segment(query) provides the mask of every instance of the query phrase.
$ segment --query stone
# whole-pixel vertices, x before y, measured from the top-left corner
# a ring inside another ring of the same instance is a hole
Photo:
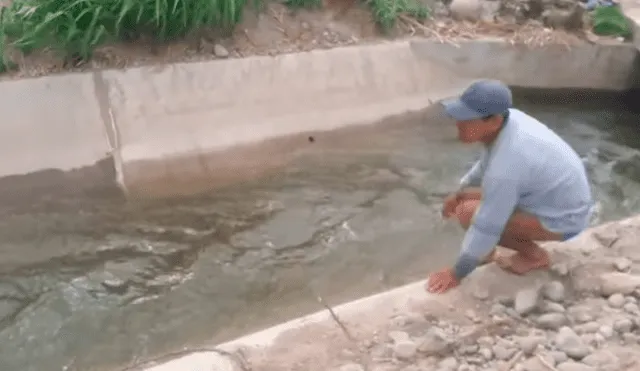
[[[351,364],[346,364],[340,367],[339,370],[340,371],[365,371],[365,369],[362,365],[353,363],[349,363]]]
[[[562,313],[566,312],[566,309],[562,304],[554,302],[548,301],[546,301],[540,305],[542,311],[546,313]]]
[[[598,332],[600,325],[599,323],[592,321],[575,327],[575,331],[578,333],[582,333],[591,334]]]
[[[555,364],[559,364],[567,361],[568,357],[564,352],[555,350],[557,351],[550,351],[547,355],[553,359]]]
[[[476,299],[481,300],[486,300],[490,297],[489,292],[486,288],[482,287],[476,287],[473,292],[473,295]]]
[[[482,13],[482,2],[479,0],[453,0],[449,6],[449,10],[452,17],[453,18],[460,21],[464,20],[473,21],[477,21],[481,19]]]
[[[567,264],[565,263],[559,263],[552,265],[551,270],[551,271],[560,276],[563,277],[567,276],[569,273],[569,268]]]
[[[540,328],[550,330],[554,330],[559,328],[565,325],[568,321],[566,316],[562,313],[548,313],[540,316],[536,319],[536,323]]]
[[[564,301],[565,297],[565,288],[563,284],[559,281],[553,281],[544,285],[542,289],[543,296],[548,299],[554,302],[560,302]]]
[[[215,43],[213,52],[216,57],[221,58],[228,58],[230,54],[229,52],[223,45],[219,44],[216,44]]]
[[[631,266],[633,262],[629,259],[625,257],[619,257],[621,258],[617,258],[613,263],[613,266],[619,271],[623,272],[628,270]]]
[[[607,300],[609,306],[613,308],[622,308],[624,305],[626,301],[625,302],[625,298],[622,294],[618,293],[614,293],[616,294],[611,295]]]
[[[628,295],[634,292],[640,285],[640,276],[633,275],[628,273],[616,272],[603,273],[599,278],[600,280],[600,290],[601,294],[607,297],[617,293],[624,295]]]
[[[637,335],[633,333],[623,333],[622,336],[623,342],[628,345],[633,345],[638,343],[640,339],[639,339]]]
[[[493,353],[491,349],[487,348],[481,348],[477,351],[484,360],[489,361],[493,359]]]
[[[602,325],[599,329],[598,332],[606,339],[613,337],[614,333],[614,331],[612,327],[606,325]]]
[[[572,361],[568,361],[556,366],[556,367],[558,371],[597,371],[597,369],[590,366]]]
[[[537,336],[529,336],[525,337],[519,337],[515,339],[520,348],[524,354],[524,355],[529,356],[533,355],[537,348],[539,344],[543,344],[547,341],[545,337]]]
[[[401,342],[404,341],[410,341],[410,335],[407,333],[403,331],[390,331],[388,335],[391,340],[395,343]]]
[[[559,330],[555,338],[555,343],[558,349],[563,352],[569,357],[576,360],[579,360],[587,356],[590,352],[589,348],[575,332],[574,330],[566,326],[562,326]]]
[[[640,309],[637,304],[631,302],[627,302],[623,307],[624,311],[631,314],[638,314],[639,311],[640,313]]]
[[[540,295],[540,289],[537,287],[534,287],[521,290],[516,294],[514,302],[514,308],[516,312],[520,315],[525,315],[533,311],[537,307]]]
[[[580,6],[575,5],[573,9],[567,10],[553,8],[545,10],[542,14],[542,19],[545,26],[550,28],[559,29],[563,29],[569,31],[581,30],[584,26],[583,18],[585,10]]]
[[[629,319],[625,318],[614,321],[612,328],[615,331],[619,333],[627,333],[631,331],[633,327],[634,323]]]
[[[586,365],[591,366],[597,368],[604,366],[612,366],[616,369],[619,369],[619,367],[614,367],[620,363],[618,357],[613,354],[612,352],[608,351],[604,351],[600,350],[602,351],[597,351],[583,358],[581,362]]]
[[[449,343],[444,332],[440,329],[436,328],[431,328],[433,329],[428,330],[424,337],[418,341],[418,351],[428,356],[435,355],[443,356],[450,348]]]
[[[548,368],[542,362],[538,357],[532,357],[526,360],[521,364],[524,371],[548,371]]]
[[[459,364],[459,363],[455,358],[451,357],[447,357],[438,363],[438,367],[439,367],[446,370],[452,370],[457,368]]]
[[[498,344],[493,347],[493,353],[495,357],[499,360],[508,360],[518,351],[514,348],[509,348],[499,344]]]
[[[415,357],[417,350],[417,346],[414,342],[409,340],[410,341],[401,341],[397,343],[393,346],[393,352],[396,358],[403,360],[409,360]]]

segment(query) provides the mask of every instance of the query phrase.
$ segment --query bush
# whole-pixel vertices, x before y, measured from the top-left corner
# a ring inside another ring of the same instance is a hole
[[[144,37],[162,42],[183,37],[204,27],[214,27],[222,31],[230,31],[241,20],[242,14],[248,0],[15,0],[8,8],[3,8],[0,14],[0,72],[12,67],[12,61],[7,58],[7,49],[13,48],[27,55],[36,50],[52,50],[65,59],[88,59],[96,47],[108,42],[133,40]],[[428,17],[428,9],[417,0],[365,0],[373,12],[374,18],[383,30],[391,29],[400,13],[420,19]],[[283,0],[288,7],[318,8],[322,6],[321,0]],[[254,6],[261,8],[264,0],[251,0]]]
[[[27,54],[37,49],[52,49],[67,57],[89,58],[95,47],[109,41],[134,39],[145,36],[161,41],[183,37],[192,32],[206,26],[214,26],[227,31],[240,21],[246,0],[15,0],[10,7],[3,9],[0,19],[0,53],[9,45]]]

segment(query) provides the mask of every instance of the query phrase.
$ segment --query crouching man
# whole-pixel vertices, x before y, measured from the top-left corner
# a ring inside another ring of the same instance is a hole
[[[444,218],[455,218],[466,231],[459,257],[454,267],[441,270],[428,276],[427,292],[442,293],[456,286],[479,265],[494,261],[502,268],[514,274],[523,274],[536,269],[544,269],[550,266],[550,255],[535,242],[540,241],[564,241],[582,232],[588,226],[593,202],[585,168],[578,154],[562,139],[545,125],[522,111],[512,108],[512,94],[509,88],[499,81],[483,80],[471,84],[459,98],[442,102],[445,112],[456,121],[459,140],[465,143],[483,143],[482,156],[461,181],[460,189],[446,198],[443,209]],[[499,256],[494,249],[496,245],[515,251],[512,255]]]

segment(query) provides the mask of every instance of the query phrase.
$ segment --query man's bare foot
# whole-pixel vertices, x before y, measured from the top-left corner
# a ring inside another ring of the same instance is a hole
[[[520,275],[525,274],[533,270],[540,269],[548,269],[551,264],[549,254],[544,249],[540,248],[535,254],[529,255],[525,255],[521,253],[517,253],[506,256],[507,255],[499,255],[494,258],[499,267],[508,272]]]

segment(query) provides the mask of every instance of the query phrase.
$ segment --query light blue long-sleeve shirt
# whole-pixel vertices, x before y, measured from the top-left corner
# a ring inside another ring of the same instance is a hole
[[[484,148],[481,157],[461,180],[461,187],[480,186],[482,190],[482,201],[465,236],[456,269],[458,276],[464,277],[474,269],[477,265],[497,244],[508,221],[516,209],[536,216],[549,231],[565,235],[580,232],[587,227],[593,202],[590,187],[583,162],[575,151],[562,139],[544,124],[523,112],[516,109],[510,109],[509,117],[506,124],[492,144]]]

